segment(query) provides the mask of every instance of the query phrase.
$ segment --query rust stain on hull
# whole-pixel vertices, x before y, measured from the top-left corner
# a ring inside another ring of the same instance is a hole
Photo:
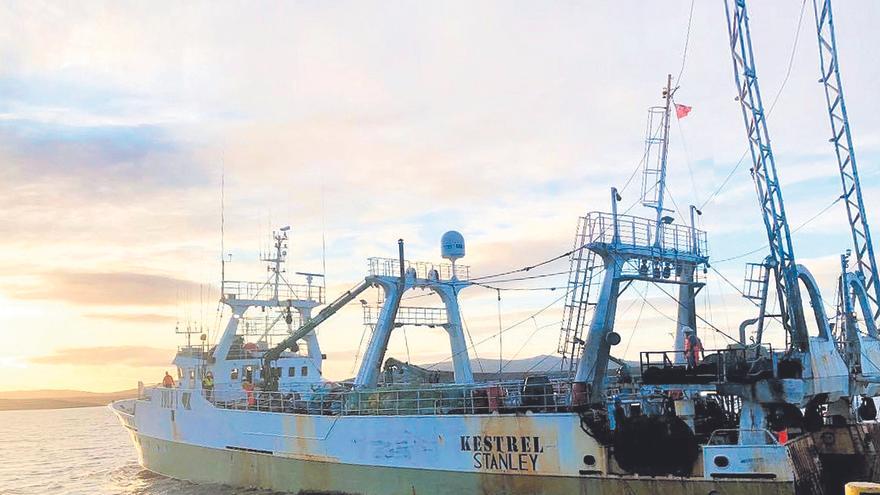
[[[708,480],[688,478],[659,478],[624,476],[559,476],[463,472],[367,466],[298,459],[267,454],[208,448],[156,439],[133,433],[139,437],[136,444],[141,452],[140,460],[145,468],[163,475],[195,482],[223,483],[238,486],[264,488],[301,494],[390,495],[434,494],[439,495],[501,495],[506,494],[553,495],[592,494],[613,495],[705,495],[714,491],[722,495],[792,495],[796,493],[794,483],[769,480]]]

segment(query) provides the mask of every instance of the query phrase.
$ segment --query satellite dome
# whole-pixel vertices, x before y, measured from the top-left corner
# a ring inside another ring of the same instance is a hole
[[[465,246],[464,239],[461,233],[453,230],[443,234],[441,238],[441,254],[442,258],[454,261],[465,256]]]

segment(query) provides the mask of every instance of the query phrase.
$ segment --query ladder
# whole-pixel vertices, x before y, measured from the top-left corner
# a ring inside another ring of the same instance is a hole
[[[599,274],[602,270],[601,259],[591,250],[587,247],[589,226],[587,217],[580,217],[571,254],[566,300],[563,310],[563,316],[557,352],[562,355],[561,366],[562,371],[568,370],[569,374],[573,374],[576,369],[584,342],[583,338],[585,329],[590,325],[588,316],[596,303],[595,299],[598,293],[597,289],[601,282]]]

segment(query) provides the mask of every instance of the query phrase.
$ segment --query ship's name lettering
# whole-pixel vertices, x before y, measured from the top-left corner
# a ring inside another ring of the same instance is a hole
[[[472,436],[460,436],[460,447],[462,452],[472,452],[473,464],[474,469],[506,471],[536,471],[539,457],[545,451],[539,436],[516,436],[474,435]]]

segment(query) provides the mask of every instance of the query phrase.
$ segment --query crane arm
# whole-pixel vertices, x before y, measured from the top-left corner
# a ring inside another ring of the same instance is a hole
[[[343,294],[320,311],[317,315],[306,322],[285,339],[269,350],[263,356],[264,368],[268,368],[268,362],[278,359],[284,350],[296,346],[297,341],[303,338],[330,317],[365,290],[372,286],[373,282],[366,278],[363,282]]]
[[[856,272],[862,275],[867,294],[873,306],[870,310],[876,321],[880,316],[880,283],[861,187],[843,92],[838,60],[835,34],[831,4],[831,0],[813,0],[814,11],[818,41],[821,76],[819,82],[823,83],[832,134],[830,141],[834,146],[843,189],[843,196],[856,256]]]
[[[733,9],[730,0],[724,0],[736,86],[746,129],[753,163],[752,173],[767,235],[772,259],[777,268],[774,272],[779,302],[784,326],[791,336],[792,345],[804,352],[809,346],[798,280],[798,272],[794,254],[790,228],[786,217],[783,200],[766,122],[766,116],[758,83],[745,0],[733,0]]]

